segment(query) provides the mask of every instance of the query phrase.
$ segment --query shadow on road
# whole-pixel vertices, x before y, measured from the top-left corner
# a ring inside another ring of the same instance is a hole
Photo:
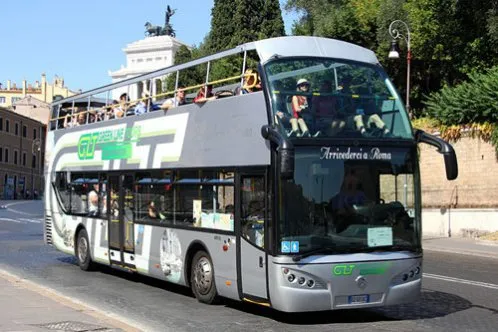
[[[322,324],[361,323],[429,319],[441,317],[474,307],[471,302],[459,296],[453,294],[423,289],[419,301],[409,304],[379,308],[344,310],[298,313],[286,313],[249,303],[225,299],[218,305],[227,307],[245,313],[268,318],[283,323],[297,325],[318,325]],[[97,273],[101,273],[124,279],[133,282],[139,283],[192,298],[192,293],[189,288],[142,275],[127,272],[98,264]],[[58,261],[77,266],[76,257],[59,257]]]

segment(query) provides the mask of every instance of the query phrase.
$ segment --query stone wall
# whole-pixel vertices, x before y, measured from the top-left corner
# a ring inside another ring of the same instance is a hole
[[[452,143],[457,155],[459,174],[457,180],[447,181],[446,176],[443,156],[432,147],[425,144],[420,144],[420,159],[422,190],[422,203],[424,208],[438,207],[470,208],[490,208],[498,206],[498,163],[494,146],[477,138],[463,137],[459,140]]]

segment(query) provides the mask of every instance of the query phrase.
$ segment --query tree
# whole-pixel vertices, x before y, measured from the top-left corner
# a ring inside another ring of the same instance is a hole
[[[235,47],[241,44],[254,41],[259,39],[282,36],[285,32],[284,25],[278,0],[215,0],[214,6],[212,12],[211,28],[206,41],[206,49],[211,53]]]
[[[424,107],[422,101],[424,96],[447,85],[452,86],[468,79],[468,75],[475,70],[483,70],[498,62],[498,0],[329,0],[287,0],[285,8],[302,14],[294,25],[293,32],[299,34],[309,34],[334,38],[354,43],[376,51],[379,59],[399,87],[404,87],[406,83],[406,61],[388,61],[386,55],[390,46],[391,38],[388,33],[389,23],[400,18],[410,26],[412,59],[411,74],[411,88],[410,92],[412,108],[415,114],[422,112]],[[406,54],[406,44],[400,39],[400,47],[402,54]]]
[[[232,37],[237,27],[233,19],[235,12],[234,2],[231,0],[215,0],[211,15],[211,29],[206,39],[205,46],[206,51],[211,53],[226,49],[230,47]]]
[[[196,67],[192,67],[180,71],[179,75],[179,79],[178,83],[180,87],[186,87],[190,86],[197,85],[203,82],[205,73],[201,72],[200,68]],[[194,54],[198,53],[198,49],[194,47],[195,48],[189,49],[186,45],[180,46],[175,55],[174,65],[176,65],[188,62],[198,57]],[[167,82],[165,91],[170,91],[174,90],[175,86],[176,78],[176,73],[172,73],[167,79],[166,82]]]
[[[285,29],[279,2],[278,0],[264,0],[263,13],[262,21],[260,28],[259,39],[278,37],[285,35]]]

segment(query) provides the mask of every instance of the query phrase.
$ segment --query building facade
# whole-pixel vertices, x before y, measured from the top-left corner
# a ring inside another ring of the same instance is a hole
[[[185,44],[170,36],[153,36],[128,44],[124,50],[126,57],[126,66],[122,66],[120,69],[113,72],[109,71],[109,75],[112,79],[112,83],[118,82],[123,80],[141,75],[156,70],[170,66],[174,64],[174,56],[179,47]],[[157,79],[153,81],[145,80],[129,88],[125,87],[114,90],[111,97],[117,101],[122,93],[127,93],[132,101],[142,97],[142,93],[155,94],[163,92],[163,86],[164,79]]]
[[[51,103],[56,96],[60,96],[65,98],[77,94],[64,86],[64,79],[56,76],[51,84],[47,82],[46,75],[42,73],[41,81],[37,81],[33,84],[28,84],[25,79],[20,86],[10,80],[7,81],[6,85],[0,84],[0,107],[10,107],[15,105],[20,100],[28,96],[31,96],[45,103]]]
[[[17,113],[12,109],[0,107],[0,197],[3,199],[12,199],[35,198],[40,197],[43,189],[43,168],[44,146],[46,131],[46,125],[36,120]]]

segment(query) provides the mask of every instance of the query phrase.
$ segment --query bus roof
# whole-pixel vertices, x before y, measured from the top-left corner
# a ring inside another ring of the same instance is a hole
[[[262,63],[266,62],[275,56],[282,57],[322,57],[344,59],[374,64],[378,64],[378,60],[374,52],[360,46],[346,42],[338,40],[319,37],[301,36],[292,36],[288,37],[280,37],[262,40],[254,42],[258,54]]]
[[[320,37],[304,36],[286,36],[261,40],[240,45],[232,49],[226,50],[185,63],[164,68],[138,76],[104,86],[67,98],[55,101],[51,104],[55,105],[67,103],[94,95],[131,84],[135,82],[151,79],[184,69],[190,67],[246,51],[254,50],[258,53],[261,63],[265,63],[274,57],[326,57],[344,59],[373,64],[379,64],[378,60],[374,52],[360,46],[346,42],[338,40]]]

